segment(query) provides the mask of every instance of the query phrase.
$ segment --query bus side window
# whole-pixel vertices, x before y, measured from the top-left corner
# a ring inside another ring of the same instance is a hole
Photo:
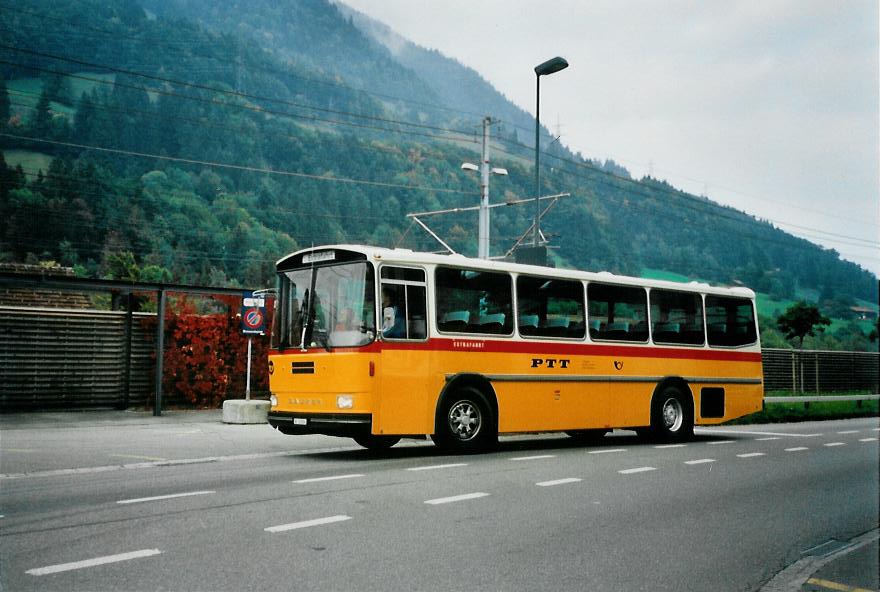
[[[560,280],[537,277],[519,276],[516,281],[519,327],[520,335],[528,337],[557,337],[582,339],[585,335],[585,313],[583,285],[580,281]]]
[[[381,270],[381,304],[380,309],[381,335],[387,339],[409,339],[422,340],[427,338],[427,312],[425,278],[425,270],[401,267],[383,266]]]
[[[667,344],[701,345],[704,343],[702,300],[701,294],[658,289],[652,289],[650,293],[652,329],[652,335],[654,343]]]
[[[435,274],[437,308],[435,312],[438,329],[442,332],[455,333],[470,333],[496,335],[511,335],[513,331],[512,296],[511,276],[506,273],[468,270],[455,268],[437,267]]]
[[[709,346],[734,347],[754,344],[757,340],[757,333],[752,303],[749,299],[741,298],[706,295],[706,312]]]
[[[619,341],[648,342],[647,314],[647,297],[645,288],[596,283],[591,283],[587,286],[590,333],[591,339]]]

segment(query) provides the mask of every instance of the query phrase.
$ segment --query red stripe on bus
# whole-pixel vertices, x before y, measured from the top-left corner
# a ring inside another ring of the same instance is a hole
[[[361,347],[333,348],[333,352],[348,353],[378,353],[383,350],[467,352],[478,353],[508,353],[628,357],[760,362],[762,357],[760,352],[750,352],[703,349],[647,347],[637,347],[622,345],[607,345],[576,343],[564,343],[508,341],[464,337],[460,338],[436,338],[421,342],[407,342],[376,341],[367,346]],[[313,355],[322,351],[318,348],[305,351],[297,349],[272,352],[269,356],[280,355]]]

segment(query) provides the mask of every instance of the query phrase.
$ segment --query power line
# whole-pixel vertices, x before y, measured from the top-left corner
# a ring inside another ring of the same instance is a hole
[[[479,114],[450,107],[406,98],[353,87],[336,81],[322,80],[296,74],[289,71],[280,70],[247,64],[247,69],[298,79],[306,82],[344,89],[354,93],[364,94],[434,109],[477,117],[483,117]],[[0,6],[9,11],[38,17],[42,20],[51,20],[65,24],[65,33],[71,34],[70,27],[89,30],[114,37],[145,43],[167,47],[172,47],[165,38],[150,38],[128,35],[115,31],[111,31],[79,23],[72,23],[65,19],[61,19],[47,14],[25,11],[0,3]],[[225,60],[220,57],[192,51],[191,46],[187,55],[191,55],[237,66],[245,66],[243,62]],[[207,35],[214,35],[212,31],[199,29]],[[186,55],[178,51],[178,55]],[[262,48],[258,50],[265,52]]]
[[[367,124],[323,118],[313,115],[305,115],[284,111],[269,109],[243,104],[237,104],[210,98],[206,98],[172,92],[164,89],[152,88],[112,81],[35,66],[22,64],[5,60],[0,60],[0,64],[12,65],[36,71],[65,76],[75,79],[83,80],[99,84],[142,91],[147,93],[186,99],[191,101],[252,112],[262,115],[271,115],[332,125],[340,125],[364,129],[371,129],[387,133],[411,135],[436,139],[455,140],[465,142],[477,142],[469,137],[459,137],[434,134],[412,130],[391,128]]]
[[[0,48],[19,53],[61,61],[91,68],[97,68],[111,72],[128,75],[173,85],[227,95],[239,98],[276,103],[296,108],[305,109],[337,115],[341,115],[378,122],[402,125],[428,130],[462,134],[468,134],[467,131],[453,129],[423,124],[320,107],[238,91],[222,89],[212,86],[141,73],[130,70],[102,64],[21,48],[0,43]]]
[[[185,117],[161,115],[157,112],[131,108],[122,109],[99,103],[92,103],[92,107],[101,111],[130,115],[131,114],[138,114],[146,116],[153,120],[160,120],[168,122],[178,122],[185,123],[191,126],[204,129],[209,128],[229,132],[254,134],[251,129],[247,129],[243,126],[232,127],[210,123],[209,120],[197,120]],[[258,137],[274,137],[300,141],[300,137],[286,133],[280,130],[262,128]],[[378,151],[395,154],[395,150],[371,144],[360,144],[359,149]],[[9,94],[22,97],[39,97],[39,94],[13,90],[8,90]],[[36,110],[36,105],[11,101],[11,105],[30,110]],[[142,123],[138,124],[159,131],[167,131],[172,128],[166,127],[146,126]],[[437,153],[430,151],[425,152],[437,156]]]
[[[614,180],[664,193],[682,200],[686,200],[693,203],[706,205],[719,210],[727,209],[727,207],[707,199],[703,199],[690,195],[683,191],[658,185],[647,185],[643,182],[598,168],[594,165],[573,161],[548,152],[542,152],[542,154],[555,159],[598,174]],[[798,225],[771,218],[763,218],[769,222],[780,225],[784,225],[852,240],[864,241],[869,245],[853,245],[857,246],[875,246],[880,247],[880,242],[870,241],[863,239],[836,234],[810,227]],[[574,176],[595,182],[602,182],[581,176],[568,169],[561,169],[565,172]],[[756,219],[748,214],[742,213],[744,220],[753,223],[759,223]],[[496,150],[512,157],[519,157],[497,146]],[[706,210],[697,210],[709,214],[716,215],[734,220],[729,216],[724,216],[719,212],[714,214]],[[529,148],[522,144],[503,139],[503,142],[510,143],[523,148]],[[634,192],[645,197],[655,198],[657,197],[646,193]]]
[[[478,195],[477,192],[454,189],[398,184],[340,177],[333,177],[288,171],[281,171],[273,169],[236,164],[221,163],[153,154],[66,142],[36,138],[5,133],[0,133],[0,136],[22,141],[28,141],[58,146],[103,152],[143,158],[151,158],[160,160],[243,171],[309,179],[323,181],[412,190],[429,191],[441,193],[454,193],[468,195]]]

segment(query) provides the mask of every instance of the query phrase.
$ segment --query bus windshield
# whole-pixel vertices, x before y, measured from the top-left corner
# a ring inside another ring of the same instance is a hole
[[[370,344],[375,338],[374,276],[372,266],[365,262],[356,262],[283,271],[278,274],[278,296],[273,335],[273,346],[278,349],[323,347],[329,349],[333,347],[356,347]]]

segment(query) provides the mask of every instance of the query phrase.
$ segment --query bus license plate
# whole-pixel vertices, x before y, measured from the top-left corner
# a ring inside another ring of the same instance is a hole
[[[294,418],[293,421],[294,425],[298,425],[303,426],[307,425],[307,421],[309,421],[305,418]]]

